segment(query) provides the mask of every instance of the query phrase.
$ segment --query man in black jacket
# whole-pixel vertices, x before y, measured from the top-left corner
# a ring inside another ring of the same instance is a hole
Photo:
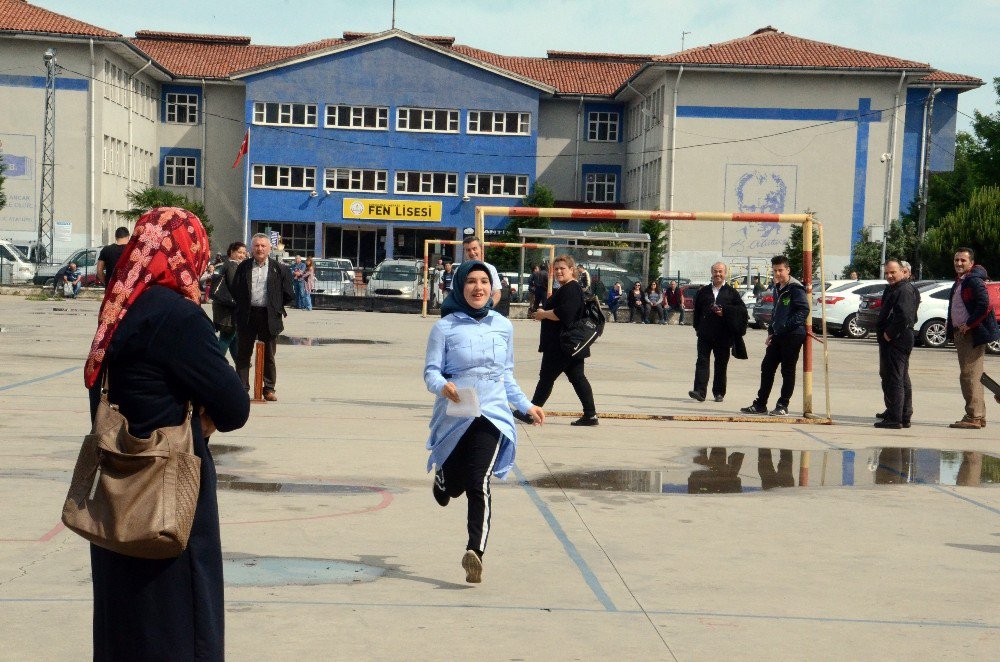
[[[715,370],[712,388],[714,401],[723,402],[727,384],[726,373],[736,329],[741,319],[745,330],[747,315],[746,307],[736,290],[726,282],[727,268],[723,262],[717,262],[711,266],[711,284],[701,287],[695,295],[693,324],[697,337],[697,357],[693,390],[689,391],[689,396],[700,402],[705,401],[710,368],[710,355],[715,355]]]
[[[913,326],[915,322],[920,301],[920,294],[910,280],[910,263],[897,260],[890,260],[885,263],[885,275],[888,285],[883,292],[877,327],[879,354],[879,372],[884,396],[885,410],[874,425],[879,428],[894,429],[909,428],[912,415],[912,390],[908,369],[910,356],[914,343]]]
[[[951,290],[947,324],[947,336],[954,339],[960,368],[960,384],[965,403],[966,416],[949,427],[963,429],[979,429],[986,427],[984,392],[980,379],[984,369],[984,358],[986,345],[1000,338],[1000,332],[984,281],[988,279],[988,274],[982,266],[975,264],[975,255],[973,249],[962,247],[955,252],[953,261],[957,279]]]
[[[775,408],[769,412],[773,416],[787,416],[789,402],[794,390],[796,368],[799,354],[806,338],[806,324],[809,313],[809,303],[805,289],[799,281],[791,277],[789,261],[783,254],[771,258],[774,284],[774,308],[765,343],[766,349],[761,366],[761,382],[757,397],[750,406],[741,408],[741,413],[760,414],[768,413],[767,403],[777,370],[780,364],[782,379],[781,392]]]
[[[245,260],[237,267],[231,293],[236,304],[236,322],[238,345],[236,367],[245,388],[249,389],[249,368],[255,340],[261,340],[265,345],[263,395],[267,401],[276,401],[276,367],[275,360],[276,338],[283,329],[283,318],[286,314],[285,307],[294,301],[294,293],[291,274],[288,267],[269,257],[271,249],[270,239],[265,233],[258,233],[253,236],[251,246],[252,258]]]

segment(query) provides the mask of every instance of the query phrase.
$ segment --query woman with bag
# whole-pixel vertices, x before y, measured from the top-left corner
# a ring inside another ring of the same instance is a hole
[[[589,346],[572,357],[565,355],[560,342],[561,333],[582,316],[584,304],[584,293],[579,283],[575,280],[574,259],[567,255],[559,255],[552,263],[551,272],[560,286],[538,311],[533,314],[534,319],[541,321],[539,351],[542,355],[539,379],[531,402],[542,408],[551,394],[554,383],[558,376],[565,373],[581,402],[584,415],[570,424],[576,426],[597,426],[598,422],[592,388],[584,373],[584,360],[591,355]]]
[[[483,568],[482,560],[488,536],[492,509],[490,479],[493,474],[503,479],[513,466],[516,447],[516,434],[510,404],[536,425],[544,422],[544,411],[528,401],[513,376],[513,326],[508,319],[490,309],[492,286],[490,272],[482,261],[465,261],[456,269],[453,289],[442,305],[441,319],[434,325],[427,343],[424,380],[428,390],[437,396],[430,425],[428,471],[436,468],[432,493],[439,505],[446,507],[451,499],[466,494],[468,542],[462,560],[468,583],[481,583]]]
[[[90,391],[92,417],[101,405],[101,384],[107,379],[107,399],[127,421],[129,434],[140,440],[162,429],[183,424],[193,407],[189,430],[195,456],[200,459],[200,488],[186,548],[173,558],[155,559],[128,556],[91,544],[91,563],[94,595],[93,660],[222,660],[224,656],[224,612],[222,564],[215,468],[206,438],[217,429],[224,432],[242,428],[249,416],[249,399],[236,373],[225,361],[209,320],[200,305],[199,277],[210,259],[209,240],[198,217],[181,208],[155,208],[139,219],[106,291],[94,340],[85,367],[85,382]]]
[[[231,289],[237,266],[246,258],[246,245],[241,241],[234,241],[228,247],[226,262],[215,270],[213,288],[211,294],[213,323],[219,334],[219,347],[224,357],[228,350],[234,364],[236,360],[236,329],[233,317],[235,309],[235,302],[231,293]]]
[[[315,286],[315,269],[312,256],[305,259],[305,269],[302,276],[302,286],[303,290],[302,299],[303,308],[309,311],[313,310],[311,295]]]

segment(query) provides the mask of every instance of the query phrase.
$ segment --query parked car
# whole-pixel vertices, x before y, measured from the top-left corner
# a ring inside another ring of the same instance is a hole
[[[37,268],[33,280],[34,284],[53,288],[56,284],[55,277],[72,262],[76,263],[77,267],[83,274],[82,283],[84,287],[100,286],[97,277],[96,266],[100,247],[94,248],[82,248],[75,251],[59,265],[44,265]]]
[[[914,327],[916,345],[931,348],[939,348],[949,344],[946,335],[947,315],[950,292],[953,281],[923,281],[917,284],[922,297]],[[866,295],[859,306],[858,323],[871,330],[875,329],[881,306],[881,292],[877,295]],[[987,282],[987,287],[998,321],[1000,321],[1000,282]],[[1000,341],[995,341],[987,346],[987,351],[992,354],[1000,354]]]
[[[0,284],[24,284],[31,283],[36,272],[36,267],[20,249],[12,243],[0,239]]]
[[[377,297],[390,297],[421,298],[423,285],[423,261],[410,259],[388,259],[377,265],[368,282],[366,292],[368,296]]]
[[[682,307],[686,313],[693,313],[694,307],[694,300],[698,290],[705,285],[704,283],[698,284],[692,284],[690,283],[679,287],[681,291]],[[686,315],[686,319],[693,320],[693,314]]]
[[[324,266],[314,266],[314,277],[315,281],[313,293],[318,294],[350,296],[355,296],[356,294],[354,279],[347,270],[343,269]]]
[[[857,315],[862,295],[881,293],[887,284],[884,280],[852,280],[850,281],[830,281],[830,286],[826,291],[826,316],[828,332],[852,339],[866,338],[868,330],[857,324]],[[823,295],[814,291],[814,298],[812,306],[812,322],[814,328],[820,328],[822,321],[822,313]]]
[[[754,328],[767,328],[770,323],[772,315],[774,301],[773,290],[769,288],[762,291],[758,294],[752,313]]]

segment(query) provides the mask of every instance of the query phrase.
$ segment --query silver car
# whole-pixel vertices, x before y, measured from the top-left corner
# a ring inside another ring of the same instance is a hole
[[[346,269],[323,266],[314,266],[314,283],[313,294],[352,296],[356,295],[354,280],[350,272]]]
[[[423,292],[423,261],[410,259],[390,259],[382,262],[376,267],[369,280],[366,291],[368,296],[377,297],[399,297],[421,299]]]

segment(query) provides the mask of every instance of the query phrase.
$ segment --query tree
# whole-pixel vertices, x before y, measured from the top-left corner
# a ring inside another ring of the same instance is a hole
[[[1000,255],[996,249],[1000,244],[1000,186],[985,186],[974,192],[967,203],[960,205],[945,217],[938,226],[927,232],[921,251],[925,266],[925,276],[930,275],[946,278],[953,275],[952,259],[955,249],[962,246],[972,248],[976,254],[976,262],[984,266],[988,273],[1000,274]]]
[[[521,228],[540,229],[546,229],[550,227],[551,219],[539,217],[515,217],[508,219],[505,229],[495,237],[495,241],[510,243],[520,243],[521,239],[517,230]],[[520,249],[514,248],[490,248],[489,261],[500,271],[518,271],[520,264]],[[555,205],[555,199],[551,189],[542,184],[536,183],[529,194],[522,201],[522,206],[527,207],[550,208]],[[525,268],[529,270],[531,266],[530,261],[526,261]]]
[[[975,186],[1000,186],[1000,110],[988,115],[975,111],[972,124],[974,135],[973,145],[969,152],[969,156],[975,176]],[[994,89],[1000,101],[1000,77],[994,77],[993,82]]]
[[[3,174],[6,169],[6,166],[4,161],[2,152],[0,152],[0,210],[6,207],[6,195],[3,189],[5,180],[4,174]]]
[[[906,260],[912,264],[916,264],[917,248],[917,227],[916,202],[900,220],[893,220],[886,235],[886,259]],[[852,262],[846,266],[841,275],[847,279],[852,271],[856,271],[861,279],[877,279],[881,272],[881,261],[882,243],[870,240],[870,227],[864,227],[859,233],[859,239],[852,248]]]
[[[790,272],[793,277],[797,278],[801,278],[803,274],[803,230],[801,225],[797,224],[792,227],[788,242],[785,247],[783,253],[789,260]],[[818,233],[814,225],[813,238],[813,256],[812,260],[813,272],[812,276],[814,280],[818,277],[820,269],[820,254]]]
[[[126,211],[122,215],[133,222],[150,210],[157,207],[180,207],[196,215],[201,221],[210,239],[214,229],[205,212],[204,204],[199,201],[192,201],[183,195],[155,187],[150,187],[137,191],[129,191],[126,198],[133,208]]]
[[[642,221],[640,226],[641,232],[648,234],[650,236],[648,270],[650,281],[659,277],[663,259],[666,252],[668,234],[669,230],[664,222],[652,219],[647,219]]]

